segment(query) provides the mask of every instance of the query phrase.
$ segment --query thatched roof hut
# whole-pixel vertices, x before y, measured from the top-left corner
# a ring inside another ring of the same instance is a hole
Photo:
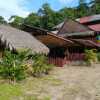
[[[48,32],[47,35],[39,36],[37,36],[37,39],[41,41],[43,43],[50,48],[61,47],[63,47],[67,48],[76,44],[72,41],[64,38],[56,35],[50,32]]]
[[[62,37],[68,38],[66,37],[70,38],[70,37],[74,38],[78,38],[79,36],[79,38],[86,37],[94,36],[96,34],[92,31],[88,31],[84,32],[79,32],[71,33],[67,34],[69,33],[61,34]]]
[[[28,33],[15,28],[13,28],[10,26],[4,25],[0,25],[0,31],[1,41],[2,43],[6,43],[6,47],[7,47],[11,50],[16,49],[14,50],[27,49],[31,49],[32,51],[32,53],[39,53],[48,54],[49,50],[46,46],[39,41]]]
[[[94,35],[94,32],[92,31],[81,32],[71,33],[67,33],[58,35],[51,32],[47,30],[41,28],[33,27],[27,25],[23,26],[26,28],[24,30],[30,33],[31,35],[36,37],[37,39],[50,48],[58,47],[62,47],[66,48],[74,46],[79,46],[94,47],[100,47],[100,45],[96,45],[95,43],[90,40],[88,40],[90,41],[86,40],[81,39],[79,42],[78,39],[76,38],[75,40],[69,37],[75,37],[73,38],[77,37],[82,36],[82,37],[84,36],[88,36],[92,35],[90,36]],[[82,40],[82,42],[81,44],[80,42]]]
[[[64,34],[69,35],[67,34],[74,33],[72,34],[77,33],[85,32],[83,33],[88,32],[92,30],[87,27],[75,21],[71,20],[65,20],[64,24],[62,25],[58,32],[58,35],[63,35]]]
[[[30,25],[24,25],[24,30],[28,32],[33,36],[34,36],[40,41],[48,47],[50,48],[59,47],[66,47],[74,45],[74,43],[70,40],[66,39],[51,32],[47,30],[41,28],[29,26]]]
[[[66,20],[53,28],[57,29],[55,30],[59,32],[56,33],[56,35],[64,37],[65,38],[72,37],[76,38],[74,37],[83,37],[94,36],[95,35],[94,31],[90,28],[84,25],[83,25],[76,21],[74,20],[68,19]]]

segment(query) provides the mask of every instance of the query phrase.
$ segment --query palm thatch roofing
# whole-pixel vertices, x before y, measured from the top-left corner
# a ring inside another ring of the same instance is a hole
[[[64,37],[66,36],[63,37],[59,35],[53,33],[47,30],[40,28],[30,26],[24,25],[28,28],[25,29],[29,29],[26,31],[30,32],[30,34],[34,36],[40,41],[50,48],[61,47],[68,48],[69,47],[76,46],[83,47],[81,46],[92,47],[100,47],[100,46],[96,44],[96,43],[89,40],[77,39],[68,39]],[[95,33],[92,31],[90,31],[87,33],[82,32],[84,33],[80,32],[81,33],[75,33],[76,37],[78,35],[82,35],[87,34],[85,35],[90,34],[88,35]],[[72,37],[73,35],[73,33],[68,34],[67,32],[68,36],[71,34]]]
[[[48,31],[49,32],[50,31],[46,30],[45,30],[41,28],[37,27],[33,26],[35,27],[29,25],[23,24],[23,30],[29,33],[31,33],[31,35],[35,36],[42,35],[46,35]]]
[[[50,48],[57,47],[66,47],[70,46],[74,44],[71,40],[66,39],[51,32],[47,30],[41,28],[29,26],[30,25],[24,25],[24,30],[28,32],[32,35],[36,37],[37,39]]]
[[[71,33],[75,34],[73,33],[78,33],[85,32],[83,33],[88,32],[92,30],[87,27],[75,21],[71,20],[65,20],[65,21],[61,28],[59,29],[58,34],[59,35],[61,35],[67,33],[66,35]]]
[[[74,45],[76,44],[72,41],[64,38],[60,36],[58,36],[50,32],[50,34],[48,31],[47,35],[39,36],[37,36],[38,41],[39,40],[50,48],[59,47],[63,47],[67,48],[73,45]]]
[[[4,25],[0,25],[0,34],[2,43],[4,43],[6,40],[6,46],[9,47],[10,50],[16,49],[14,50],[27,49],[31,49],[32,51],[32,53],[39,53],[48,54],[49,50],[46,46],[39,41],[28,33],[15,28],[10,27],[12,26]]]
[[[92,31],[85,31],[87,32],[82,32],[70,33],[61,34],[60,36],[67,38],[68,37],[75,37],[73,38],[78,37],[80,36],[81,37],[90,36],[94,36],[96,34]]]

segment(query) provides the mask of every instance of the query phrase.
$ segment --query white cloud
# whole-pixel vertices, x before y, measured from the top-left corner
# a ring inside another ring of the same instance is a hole
[[[66,4],[64,3],[69,3],[67,4],[74,2],[74,0],[59,0],[60,2]]]
[[[60,3],[68,7],[74,7],[78,5],[79,1],[80,0],[59,0]]]
[[[0,16],[2,16],[7,20],[10,16],[14,15],[18,15],[24,17],[28,15],[30,13],[26,10],[26,6],[25,8],[24,3],[25,3],[29,0],[0,0]]]

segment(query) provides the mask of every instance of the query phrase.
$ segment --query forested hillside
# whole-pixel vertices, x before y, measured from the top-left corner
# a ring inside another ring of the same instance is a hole
[[[43,4],[41,8],[36,12],[33,12],[31,13],[25,18],[20,17],[16,15],[17,16],[11,16],[11,18],[9,20],[11,25],[18,28],[22,28],[23,26],[23,24],[25,24],[38,27],[44,28],[49,30],[53,29],[51,28],[53,27],[61,22],[65,19],[67,18],[74,19],[79,18],[85,16],[97,14],[100,14],[100,0],[90,0],[90,2],[86,3],[86,0],[79,0],[79,5],[77,7],[69,8],[66,7],[61,9],[58,11],[53,10],[49,4],[47,3]],[[6,23],[6,22],[3,17],[0,17],[0,23]]]

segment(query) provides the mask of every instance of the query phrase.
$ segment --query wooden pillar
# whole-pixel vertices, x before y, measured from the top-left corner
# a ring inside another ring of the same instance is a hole
[[[69,60],[70,53],[69,55],[69,50],[68,47],[65,51],[65,59],[64,59],[66,63],[68,63],[70,59]]]

